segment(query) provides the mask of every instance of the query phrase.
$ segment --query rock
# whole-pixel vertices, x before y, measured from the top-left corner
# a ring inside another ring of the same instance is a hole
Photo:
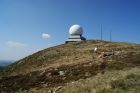
[[[115,54],[117,56],[121,54],[121,51],[116,51]]]
[[[52,90],[48,90],[47,93],[52,93]]]
[[[73,84],[76,82],[71,82]]]
[[[45,70],[44,70],[39,74],[42,75],[45,73]]]
[[[63,87],[61,86],[56,87],[58,88],[54,88],[53,93],[55,93],[61,89]]]
[[[46,76],[51,76],[51,73],[47,73]]]
[[[59,75],[62,76],[66,75],[65,74],[65,72],[63,71],[59,71]]]

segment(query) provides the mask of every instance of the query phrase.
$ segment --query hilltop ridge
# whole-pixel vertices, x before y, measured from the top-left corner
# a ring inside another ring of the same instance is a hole
[[[28,90],[28,91],[33,89],[42,90],[48,91],[54,87],[63,86],[67,83],[81,79],[84,79],[95,76],[99,73],[105,73],[106,71],[119,70],[136,67],[140,66],[140,44],[125,43],[117,42],[112,42],[93,40],[86,40],[88,41],[74,42],[73,42],[52,47],[38,52],[25,58],[18,61],[11,65],[6,69],[0,72],[1,77],[3,77],[0,81],[0,85],[2,85],[7,88],[2,88],[1,91],[12,92],[10,93],[20,90]],[[98,53],[94,52],[95,47],[99,48],[98,49]],[[11,88],[10,85],[14,85]]]

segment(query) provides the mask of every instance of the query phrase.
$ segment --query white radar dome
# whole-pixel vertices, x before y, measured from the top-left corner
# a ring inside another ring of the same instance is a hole
[[[83,28],[79,25],[76,24],[76,25],[71,26],[69,30],[69,34],[72,35],[82,35],[83,33]]]

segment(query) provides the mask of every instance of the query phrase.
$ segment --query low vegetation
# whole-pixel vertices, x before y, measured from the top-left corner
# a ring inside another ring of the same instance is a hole
[[[116,71],[108,71],[104,74],[99,74],[93,77],[83,80],[84,79],[75,82],[69,83],[62,89],[57,93],[139,93],[140,91],[140,69],[139,67],[135,67],[135,68],[128,69]]]
[[[88,41],[77,42],[73,42],[66,44],[64,44],[46,49],[38,52],[25,58],[20,60],[9,66],[5,69],[0,71],[0,92],[3,93],[138,93],[140,90],[140,68],[139,70],[140,64],[140,44],[124,43],[116,42],[112,42],[88,40]],[[96,46],[98,48],[97,52],[93,51]]]

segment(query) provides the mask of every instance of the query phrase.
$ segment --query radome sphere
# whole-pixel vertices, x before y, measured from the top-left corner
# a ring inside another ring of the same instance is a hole
[[[82,35],[83,33],[83,28],[79,25],[76,24],[76,25],[71,26],[69,30],[69,34],[72,35]]]

